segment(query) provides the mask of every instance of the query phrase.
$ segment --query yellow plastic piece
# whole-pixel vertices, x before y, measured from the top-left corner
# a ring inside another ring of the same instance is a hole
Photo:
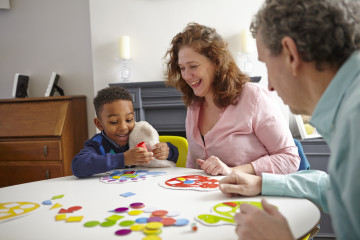
[[[66,222],[81,222],[83,218],[83,216],[74,216],[67,218]]]
[[[62,205],[58,203],[57,203],[51,207],[50,210],[55,209],[61,207],[62,207]]]
[[[55,216],[56,220],[56,221],[65,220],[66,220],[67,217],[66,214],[59,214]]]
[[[188,150],[188,143],[186,138],[179,136],[160,136],[159,138],[160,142],[169,142],[177,147],[179,152],[179,156],[176,165],[178,167],[186,167],[187,156]]]

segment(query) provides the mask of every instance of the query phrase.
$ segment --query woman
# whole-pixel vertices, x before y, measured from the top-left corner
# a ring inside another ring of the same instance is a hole
[[[300,159],[290,131],[283,121],[282,116],[275,100],[271,93],[260,86],[249,82],[249,77],[241,72],[227,48],[227,44],[215,29],[194,23],[189,23],[185,29],[174,37],[166,54],[167,59],[165,72],[167,84],[175,87],[183,93],[183,99],[187,107],[186,130],[186,136],[189,143],[187,167],[203,169],[206,173],[214,175],[227,175],[236,169],[247,173],[259,175],[263,172],[285,174],[297,171],[300,163]]]

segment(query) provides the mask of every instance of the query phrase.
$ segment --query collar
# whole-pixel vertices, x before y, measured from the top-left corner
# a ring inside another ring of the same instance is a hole
[[[331,133],[335,125],[337,114],[340,107],[344,98],[349,87],[355,79],[355,76],[359,74],[360,58],[360,51],[356,51],[348,58],[340,68],[332,80],[317,104],[313,113],[310,123],[315,126],[318,132],[322,135],[325,140],[330,140]]]
[[[128,145],[123,146],[119,145],[107,136],[104,131],[101,131],[102,136],[108,140],[112,145],[118,149],[122,148],[127,146]]]

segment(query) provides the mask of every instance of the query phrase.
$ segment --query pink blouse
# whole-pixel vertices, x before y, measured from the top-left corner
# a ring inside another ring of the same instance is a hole
[[[198,126],[200,106],[199,102],[187,108],[186,127],[186,135],[188,142],[188,154],[186,167],[191,168],[200,168],[196,162],[196,158],[206,160],[212,155],[217,157],[230,167],[251,163],[253,166],[257,175],[261,175],[262,172],[281,174],[285,174],[297,171],[300,163],[300,158],[298,154],[298,150],[288,127],[285,123],[281,112],[274,96],[269,91],[255,83],[246,83],[241,94],[237,99],[238,101],[237,105],[230,105],[223,110],[217,122],[210,131],[204,135],[205,145],[203,141]]]

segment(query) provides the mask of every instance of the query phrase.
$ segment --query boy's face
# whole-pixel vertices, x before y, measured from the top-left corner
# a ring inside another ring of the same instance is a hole
[[[107,104],[103,105],[103,110],[99,118],[95,118],[94,122],[96,126],[100,131],[104,131],[107,136],[119,145],[123,146],[127,144],[129,139],[129,134],[134,129],[135,123],[133,105],[131,101],[123,100],[117,100]]]

